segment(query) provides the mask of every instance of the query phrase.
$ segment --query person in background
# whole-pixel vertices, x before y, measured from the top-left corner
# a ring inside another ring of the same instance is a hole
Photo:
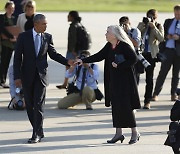
[[[69,59],[75,59],[79,54],[80,56],[81,51],[77,49],[77,27],[78,29],[80,22],[81,24],[81,17],[79,15],[78,11],[70,11],[67,18],[69,23],[70,22],[71,22],[68,32],[68,40],[67,49],[66,58]],[[64,81],[62,85],[57,85],[56,87],[59,89],[66,89],[67,87],[68,81],[68,77],[67,79],[65,76]],[[68,67],[66,67],[66,70],[70,68]]]
[[[136,51],[136,53],[138,53],[140,49],[141,41],[141,33],[138,28],[132,28],[130,22],[129,18],[127,16],[123,16],[119,19],[119,23],[127,34],[128,34],[129,38],[132,42]],[[142,65],[141,62],[138,61],[135,65],[135,72],[136,74],[137,84],[139,84],[139,81],[140,73],[142,73],[141,70],[137,69],[140,68],[137,66]]]
[[[91,104],[96,100],[95,89],[97,89],[97,81],[99,76],[99,72],[97,64],[89,64],[85,63],[81,66],[77,66],[79,65],[75,64],[69,68],[66,72],[66,77],[69,78],[74,76],[75,74],[76,82],[75,80],[76,84],[77,90],[70,94],[69,94],[58,102],[58,108],[61,109],[66,109],[70,107],[72,107],[79,104],[85,104],[87,110],[91,110],[93,109]],[[91,56],[89,55],[91,54],[87,51],[82,51],[80,55],[80,57],[84,57],[83,58]],[[83,72],[85,71],[85,76],[83,76]],[[84,81],[83,83],[83,79],[84,77]]]
[[[24,4],[25,4],[27,0],[11,0],[9,1],[13,1],[15,5],[15,10],[13,14],[14,18],[14,23],[18,22],[17,21],[17,19],[19,15],[20,14],[24,12],[23,7],[24,9]]]
[[[107,141],[109,143],[115,143],[121,140],[121,144],[125,138],[122,131],[122,128],[131,128],[132,133],[130,138],[129,144],[133,144],[139,141],[140,135],[137,129],[136,124],[135,116],[133,110],[141,108],[140,104],[139,93],[138,95],[137,85],[134,73],[134,65],[137,61],[137,57],[132,43],[123,29],[119,26],[115,25],[112,25],[107,27],[106,37],[107,43],[100,51],[93,55],[89,57],[85,58],[81,60],[81,59],[75,60],[81,64],[86,63],[98,62],[104,60],[105,60],[104,71],[105,105],[107,107],[111,106],[112,108],[113,127],[116,127],[116,132],[113,138]]]
[[[1,14],[0,17],[0,34],[2,34],[6,37],[2,38],[1,36],[1,44],[2,52],[1,50],[0,69],[0,86],[3,88],[9,88],[9,87],[6,83],[7,72],[9,67],[10,60],[13,52],[15,43],[16,41],[16,37],[11,34],[6,28],[6,26],[13,26],[15,25],[14,21],[14,17],[12,15],[14,11],[15,7],[14,3],[11,1],[7,1],[5,5],[5,14]]]
[[[36,2],[33,0],[29,0],[25,3],[24,8],[24,13],[23,13],[18,16],[17,22],[17,26],[19,26],[22,32],[29,30],[33,28],[33,18],[35,14],[36,10]]]
[[[163,41],[164,37],[164,31],[162,25],[156,22],[156,21],[158,14],[157,10],[153,9],[151,9],[147,11],[146,16],[148,17],[144,17],[142,22],[139,23],[137,27],[141,32],[141,34],[144,46],[143,55],[146,60],[151,64],[146,70],[145,68],[146,77],[145,82],[146,80],[146,84],[144,98],[144,105],[143,109],[150,109],[150,102],[152,98],[153,85],[153,81],[154,71],[156,64],[157,53],[159,52],[159,43]]]
[[[10,88],[9,90],[11,97],[10,104],[9,102],[8,109],[10,110],[14,110],[12,109],[19,110],[24,110],[25,108],[25,104],[24,100],[23,93],[22,89],[20,89],[16,88],[14,80],[14,75],[13,66],[12,64],[9,68],[8,74],[9,76],[9,84]]]
[[[152,99],[153,101],[157,101],[158,100],[158,96],[162,89],[167,75],[172,65],[172,70],[171,89],[170,93],[171,95],[171,101],[173,101],[177,100],[176,90],[178,86],[179,81],[180,63],[180,5],[176,5],[175,7],[174,5],[174,18],[165,20],[164,24],[165,36],[164,34],[165,41],[164,54],[166,58],[166,60],[161,63],[161,67],[157,78],[153,94],[153,98]]]

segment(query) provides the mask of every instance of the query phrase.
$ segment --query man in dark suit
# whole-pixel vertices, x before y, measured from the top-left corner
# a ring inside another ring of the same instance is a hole
[[[49,33],[44,33],[46,29],[47,25],[46,17],[42,14],[37,14],[34,18],[34,27],[33,29],[20,34],[17,41],[14,58],[14,78],[16,87],[22,87],[25,99],[26,106],[28,117],[33,128],[32,138],[28,139],[28,143],[36,143],[41,141],[44,136],[43,129],[43,114],[45,101],[46,87],[48,85],[47,76],[47,69],[48,65],[47,58],[47,53],[50,57],[50,58],[64,65],[72,65],[74,60],[68,60],[61,55],[56,52],[53,45],[52,37]]]
[[[176,91],[178,84],[179,80],[180,64],[180,5],[176,5],[174,8],[174,18],[165,20],[164,26],[165,36],[164,35],[165,41],[165,46],[164,53],[166,57],[166,60],[163,61],[161,65],[160,71],[158,76],[157,79],[154,91],[152,100],[156,101],[157,99],[157,97],[162,89],[164,82],[169,71],[171,67],[172,66],[173,66],[172,71],[171,91],[171,101],[173,101],[177,100]]]

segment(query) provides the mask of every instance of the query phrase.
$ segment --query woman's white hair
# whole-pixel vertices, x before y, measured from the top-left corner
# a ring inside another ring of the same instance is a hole
[[[118,40],[126,43],[130,45],[133,50],[135,50],[133,43],[131,41],[126,33],[123,29],[123,28],[117,25],[110,25],[109,27],[108,25],[108,30],[109,28],[111,32],[115,35]]]

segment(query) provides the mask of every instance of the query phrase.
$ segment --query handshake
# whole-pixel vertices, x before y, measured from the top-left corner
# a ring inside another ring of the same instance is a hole
[[[90,53],[86,51],[83,52],[79,55],[81,56],[79,56],[74,60],[70,59],[69,61],[68,59],[68,63],[70,66],[77,65],[82,65],[83,64],[82,59],[86,58],[86,57],[90,56]]]
[[[68,64],[71,66],[78,65],[82,65],[83,63],[81,59],[77,58],[74,60],[70,59],[68,60]]]

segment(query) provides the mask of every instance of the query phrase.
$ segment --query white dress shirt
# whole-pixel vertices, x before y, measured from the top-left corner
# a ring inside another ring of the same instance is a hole
[[[99,74],[98,65],[96,64],[94,64],[93,69],[93,75],[87,70],[86,74],[85,85],[86,86],[91,87],[93,89],[97,89],[97,85],[96,80],[98,80],[99,76]],[[78,79],[76,81],[76,85],[79,90],[81,89],[81,86],[83,73],[82,69],[83,71],[83,65],[80,71]],[[73,70],[74,71],[70,73],[69,70],[67,70],[65,76],[68,78],[70,78],[74,76],[75,75],[78,68],[78,66]]]

